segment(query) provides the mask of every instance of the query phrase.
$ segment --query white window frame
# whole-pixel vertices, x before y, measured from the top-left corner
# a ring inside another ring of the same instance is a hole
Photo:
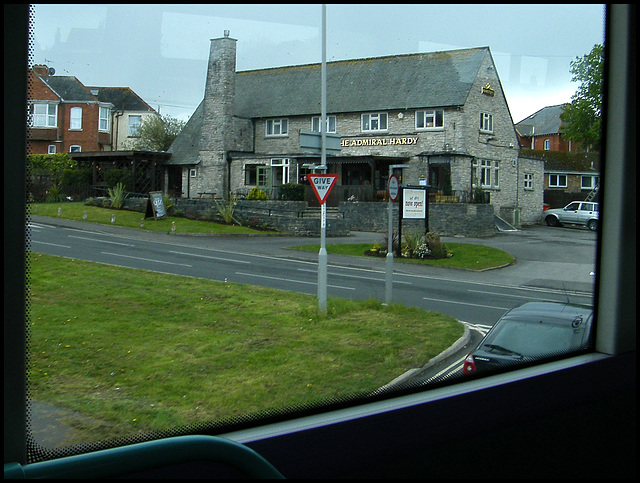
[[[551,148],[551,140],[549,139],[545,139],[543,145],[543,149],[546,150],[550,150]]]
[[[493,118],[492,114],[485,112],[480,112],[480,131],[486,133],[494,133]]]
[[[582,175],[581,178],[581,189],[586,190],[590,190],[594,189],[598,184],[599,186],[599,176],[591,175]]]
[[[33,104],[32,113],[33,111],[33,127],[40,128],[57,128],[58,108],[58,104],[54,103],[47,103],[39,102]],[[37,112],[42,111],[44,112]]]
[[[534,190],[534,174],[532,173],[525,173],[523,174],[524,178],[523,177],[524,184],[523,189],[529,191]]]
[[[275,119],[267,119],[265,127],[265,135],[268,137],[277,137],[288,136],[288,118],[277,118]]]
[[[477,187],[479,182],[480,187],[487,189],[495,189],[499,188],[499,167],[500,169],[499,161],[486,159],[474,159],[473,164],[473,188]]]
[[[388,114],[385,112],[378,112],[376,113],[369,113],[361,115],[361,128],[362,132],[377,132],[388,131]]]
[[[79,145],[70,145],[69,147],[69,151],[70,153],[81,152],[81,146]]]
[[[419,110],[415,112],[415,126],[416,130],[442,130],[444,127],[444,109],[435,109],[433,110]]]
[[[81,107],[71,107],[70,109],[69,130],[74,130],[78,131],[82,130],[82,119],[83,111]]]
[[[568,177],[566,174],[556,173],[549,173],[549,188],[566,188],[568,185]],[[560,182],[562,178],[564,178],[564,182]]]
[[[98,127],[98,131],[109,132],[109,115],[110,109],[105,106],[99,106]]]
[[[55,144],[52,144],[48,145],[47,153],[50,154],[56,154],[57,150],[57,148]]]
[[[128,115],[128,137],[140,137],[140,134],[142,122],[142,115]],[[136,124],[131,121],[135,119],[139,120]]]
[[[326,122],[326,131],[324,132],[331,133],[336,133],[336,116],[332,115],[327,117]],[[321,116],[313,116],[311,122],[311,131],[316,132],[320,132],[320,124]]]

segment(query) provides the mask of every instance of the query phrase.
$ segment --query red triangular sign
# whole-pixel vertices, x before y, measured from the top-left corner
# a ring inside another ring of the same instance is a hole
[[[307,176],[319,202],[322,205],[326,200],[329,193],[335,184],[338,177],[338,174],[311,174]]]

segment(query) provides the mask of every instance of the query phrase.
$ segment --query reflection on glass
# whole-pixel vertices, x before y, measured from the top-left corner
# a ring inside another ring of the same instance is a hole
[[[381,397],[381,389],[429,379],[440,369],[432,361],[463,338],[475,346],[509,308],[537,298],[584,304],[591,303],[596,233],[578,229],[550,232],[541,224],[544,204],[565,207],[564,191],[581,200],[594,188],[581,180],[598,178],[598,154],[579,152],[589,162],[577,169],[552,163],[531,148],[540,137],[560,136],[558,111],[544,124],[532,114],[569,102],[578,85],[571,81],[570,63],[602,42],[602,9],[587,5],[578,22],[545,25],[553,44],[542,45],[537,24],[526,24],[535,6],[328,6],[327,131],[340,137],[326,164],[338,180],[325,203],[338,214],[323,222],[295,203],[318,204],[305,177],[320,163],[320,152],[301,145],[300,131],[320,131],[320,7],[312,5],[254,6],[36,5],[29,93],[31,118],[29,146],[31,234],[29,383],[32,430],[37,447],[54,448],[131,436],[229,427],[248,414],[280,418],[284,407],[302,412],[354,397]],[[332,303],[329,317],[322,317],[314,304],[315,279],[302,275],[314,269],[282,262],[284,248],[307,243],[326,221],[338,245],[355,245],[344,233],[361,235],[365,245],[346,263],[372,270],[383,278],[337,270],[330,274]],[[491,333],[483,342],[489,352],[518,358],[582,346],[591,317],[586,312],[580,329],[527,323]],[[134,153],[120,148],[125,138],[144,135],[147,115],[178,121],[171,147]],[[402,222],[394,215],[394,232],[387,232],[387,181],[395,165],[403,186],[420,187]],[[46,224],[76,216],[98,224],[100,211],[130,232],[98,238],[87,224],[55,241]],[[385,307],[384,260],[389,236],[400,238],[399,257],[410,277],[396,275],[395,306]],[[240,225],[257,238],[174,237],[209,230],[214,221],[225,228]],[[171,220],[146,220],[145,203],[150,191],[162,191]],[[504,28],[485,29],[488,16],[508,21]],[[40,423],[66,429],[52,439]],[[118,86],[118,96],[100,97],[100,88]],[[272,233],[304,236],[283,244]],[[380,37],[377,23],[399,35]],[[139,239],[153,228],[162,239]],[[455,376],[462,374],[462,358],[450,371]]]

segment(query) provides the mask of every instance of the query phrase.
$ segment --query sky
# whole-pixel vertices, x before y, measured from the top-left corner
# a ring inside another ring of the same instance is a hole
[[[47,65],[55,70],[55,75],[75,76],[86,86],[129,87],[161,114],[187,120],[203,98],[210,39],[222,37],[226,29],[237,42],[237,71],[322,62],[322,4],[213,4],[209,5],[133,4],[35,4],[33,20],[32,63]],[[600,4],[522,4],[449,4],[437,5],[415,4],[326,4],[326,56],[329,61],[488,46],[491,51],[513,120],[517,123],[544,107],[570,102],[579,84],[571,81],[570,62],[589,53],[594,45],[604,43],[604,9]]]

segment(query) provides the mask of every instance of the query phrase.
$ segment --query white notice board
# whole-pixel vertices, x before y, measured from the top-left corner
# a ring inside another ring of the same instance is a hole
[[[403,189],[402,210],[402,218],[422,219],[426,218],[426,207],[427,199],[426,201],[427,191],[423,189]]]

